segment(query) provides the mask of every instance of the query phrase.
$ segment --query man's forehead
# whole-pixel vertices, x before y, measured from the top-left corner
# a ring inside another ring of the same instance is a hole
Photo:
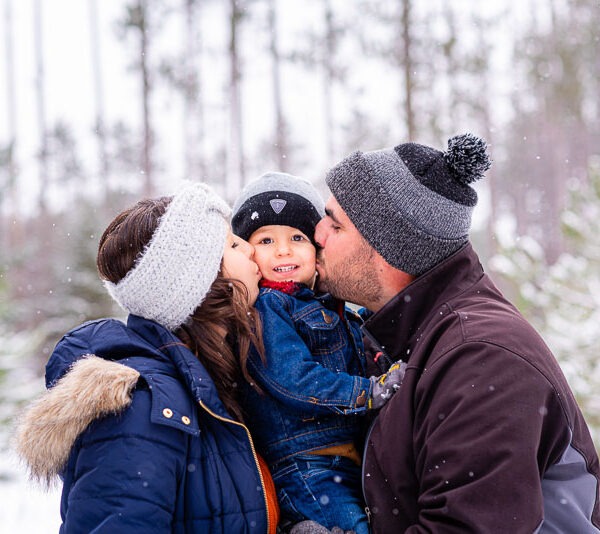
[[[330,195],[326,203],[325,207],[327,212],[337,215],[339,213],[343,213],[343,210],[333,195]]]
[[[331,195],[328,200],[325,208],[327,216],[328,215],[337,222],[349,227],[354,228],[354,225],[344,210],[340,205],[335,197]]]

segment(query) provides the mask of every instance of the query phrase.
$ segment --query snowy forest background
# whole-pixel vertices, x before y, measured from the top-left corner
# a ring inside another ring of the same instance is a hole
[[[495,165],[478,187],[480,197],[473,228],[473,241],[490,275],[540,331],[560,362],[600,446],[600,262],[600,7],[597,0],[500,0],[493,2],[426,0],[112,0],[0,0],[0,458],[0,492],[6,505],[0,514],[0,527],[55,531],[58,519],[57,494],[34,493],[8,450],[11,422],[20,407],[43,390],[43,365],[61,334],[84,320],[122,313],[111,304],[97,278],[94,261],[98,235],[117,212],[142,196],[168,193],[174,182],[184,178],[209,182],[231,201],[245,182],[268,170],[280,169],[310,178],[326,197],[324,171],[353,150],[373,150],[411,140],[443,148],[451,135],[468,131],[485,137]],[[51,521],[44,515],[46,498]]]

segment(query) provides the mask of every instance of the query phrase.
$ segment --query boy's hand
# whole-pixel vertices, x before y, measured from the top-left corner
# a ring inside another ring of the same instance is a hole
[[[385,405],[392,396],[400,387],[404,377],[407,364],[399,360],[392,365],[387,372],[377,377],[371,375],[370,379],[372,386],[370,399],[368,399],[367,406],[368,409],[378,409]]]
[[[335,526],[330,530],[327,528],[314,521],[306,520],[301,522],[294,525],[290,531],[290,534],[355,534],[355,532],[350,530],[345,531],[339,527]]]

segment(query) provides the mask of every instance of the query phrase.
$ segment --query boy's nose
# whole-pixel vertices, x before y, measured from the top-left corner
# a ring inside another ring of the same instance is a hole
[[[286,255],[290,253],[290,248],[288,244],[286,243],[279,243],[277,246],[277,253],[280,255]]]

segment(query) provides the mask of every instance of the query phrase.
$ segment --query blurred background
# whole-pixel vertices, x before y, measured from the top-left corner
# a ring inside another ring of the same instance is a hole
[[[600,13],[597,0],[498,0],[494,2],[426,0],[168,0],[0,0],[0,459],[0,527],[54,532],[58,523],[58,492],[45,493],[29,485],[9,449],[11,425],[20,408],[43,390],[44,363],[63,332],[87,319],[120,314],[105,294],[94,268],[98,236],[116,213],[143,196],[166,194],[183,178],[208,182],[231,202],[245,183],[268,170],[281,170],[308,177],[327,196],[324,172],[353,150],[373,150],[412,140],[444,149],[450,136],[469,131],[486,138],[495,164],[485,179],[477,184],[480,200],[474,219],[473,242],[492,278],[537,328],[556,355],[586,415],[596,443],[600,445],[600,190]]]

